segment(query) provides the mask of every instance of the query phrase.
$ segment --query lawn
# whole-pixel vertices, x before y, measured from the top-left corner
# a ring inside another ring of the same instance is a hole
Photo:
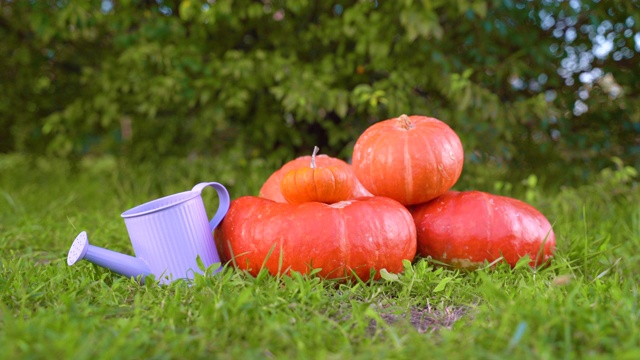
[[[141,284],[84,261],[70,268],[66,263],[67,251],[77,233],[86,229],[93,244],[129,254],[133,252],[120,213],[133,206],[158,197],[186,190],[201,181],[217,181],[227,185],[232,197],[255,193],[268,174],[269,165],[229,158],[225,161],[169,162],[160,166],[125,166],[110,158],[87,159],[75,166],[49,159],[28,159],[14,154],[0,156],[0,352],[5,359],[32,358],[71,359],[124,358],[164,359],[177,358],[327,358],[572,359],[595,358],[640,359],[640,194],[634,169],[617,166],[602,172],[586,185],[571,188],[536,185],[535,176],[523,183],[507,184],[496,182],[490,190],[528,201],[546,215],[554,225],[559,249],[551,266],[534,271],[523,262],[514,269],[502,265],[466,272],[439,266],[424,258],[405,264],[405,271],[396,278],[346,284],[297,274],[277,279],[263,272],[256,278],[226,267],[217,275],[198,277],[191,286],[177,281],[166,287],[151,283]],[[468,178],[455,188],[463,190],[479,185]],[[206,200],[215,206],[213,194]]]

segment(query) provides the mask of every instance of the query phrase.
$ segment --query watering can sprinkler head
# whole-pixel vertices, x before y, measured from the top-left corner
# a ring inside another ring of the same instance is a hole
[[[67,260],[67,264],[70,266],[74,265],[76,262],[84,258],[88,250],[89,244],[87,235],[86,231],[82,231],[74,240],[70,249],[68,253]]]
[[[106,249],[89,244],[88,238],[86,232],[82,231],[74,240],[68,253],[67,260],[67,264],[71,266],[81,259],[85,259],[95,264],[109,269],[124,276],[144,279],[148,275],[152,273],[148,265],[144,260],[131,256]]]

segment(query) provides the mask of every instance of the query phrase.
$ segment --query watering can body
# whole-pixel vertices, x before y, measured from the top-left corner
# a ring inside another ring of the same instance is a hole
[[[67,261],[69,265],[74,265],[79,259],[84,259],[129,277],[139,277],[143,279],[152,273],[163,285],[178,279],[192,279],[196,273],[202,273],[198,261],[206,267],[220,262],[213,238],[212,232],[224,217],[229,207],[230,200],[228,192],[221,184],[215,182],[199,183],[191,190],[154,200],[125,211],[122,215],[136,256],[134,257],[91,245],[88,242],[86,232],[79,233],[69,251]],[[201,195],[202,190],[209,185],[217,191],[219,199],[219,206],[213,218],[209,221]]]

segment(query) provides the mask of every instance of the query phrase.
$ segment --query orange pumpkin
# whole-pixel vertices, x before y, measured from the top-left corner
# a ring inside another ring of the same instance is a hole
[[[313,201],[327,203],[333,203],[348,199],[351,194],[353,186],[353,177],[352,173],[343,168],[334,166],[324,167],[317,167],[315,158],[319,148],[316,146],[313,151],[309,167],[295,169],[288,172],[281,181],[281,191],[283,196],[289,203],[296,204]]]
[[[421,256],[430,256],[439,261],[461,268],[473,268],[483,265],[484,261],[492,262],[501,258],[513,267],[523,257],[527,255],[531,258],[530,266],[540,265],[551,259],[556,246],[556,240],[551,225],[544,215],[530,205],[519,200],[478,191],[459,192],[451,191],[427,203],[415,206],[411,210],[417,229],[418,251]]]
[[[272,173],[262,186],[259,192],[260,197],[283,203],[287,202],[282,193],[281,188],[281,183],[283,178],[289,171],[300,168],[308,168],[312,157],[308,155],[299,157],[286,163],[279,169]],[[351,193],[348,198],[353,199],[366,196],[372,196],[372,194],[366,190],[353,174],[352,166],[340,159],[328,156],[329,155],[320,154],[315,157],[317,167],[327,167],[334,166],[343,169],[351,174],[353,179],[353,185]]]
[[[339,278],[350,277],[354,274],[364,281],[369,280],[372,268],[375,278],[379,278],[379,271],[383,268],[392,273],[402,272],[403,268],[402,260],[413,260],[417,246],[415,225],[408,210],[396,201],[385,197],[364,197],[354,200],[349,200],[329,205],[317,202],[310,202],[299,204],[278,203],[264,198],[245,196],[232,201],[228,212],[219,226],[215,229],[214,238],[222,261],[227,262],[231,260],[236,267],[257,275],[263,265],[273,275],[293,272],[308,273],[312,269],[322,269],[317,274],[324,278]]]
[[[464,157],[462,144],[456,133],[445,123],[437,119],[423,116],[411,116],[403,115],[397,118],[382,121],[372,125],[360,136],[354,147],[352,164],[355,175],[368,191],[377,196],[386,196],[394,199],[405,205],[424,203],[443,194],[456,183],[462,172]]]

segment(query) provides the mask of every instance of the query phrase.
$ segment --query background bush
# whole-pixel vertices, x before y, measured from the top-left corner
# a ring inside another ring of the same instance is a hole
[[[409,1],[248,1],[162,1],[46,1],[0,1],[0,127],[0,152],[15,151],[75,158],[88,154],[116,154],[133,161],[155,162],[166,157],[212,157],[225,151],[240,159],[262,158],[275,165],[320,146],[323,153],[348,158],[358,135],[373,122],[407,113],[434,116],[450,124],[462,138],[468,162],[501,169],[507,177],[522,178],[532,173],[547,174],[571,183],[609,165],[611,156],[640,168],[640,77],[637,54],[640,50],[640,2],[636,0],[528,1],[511,0]]]

